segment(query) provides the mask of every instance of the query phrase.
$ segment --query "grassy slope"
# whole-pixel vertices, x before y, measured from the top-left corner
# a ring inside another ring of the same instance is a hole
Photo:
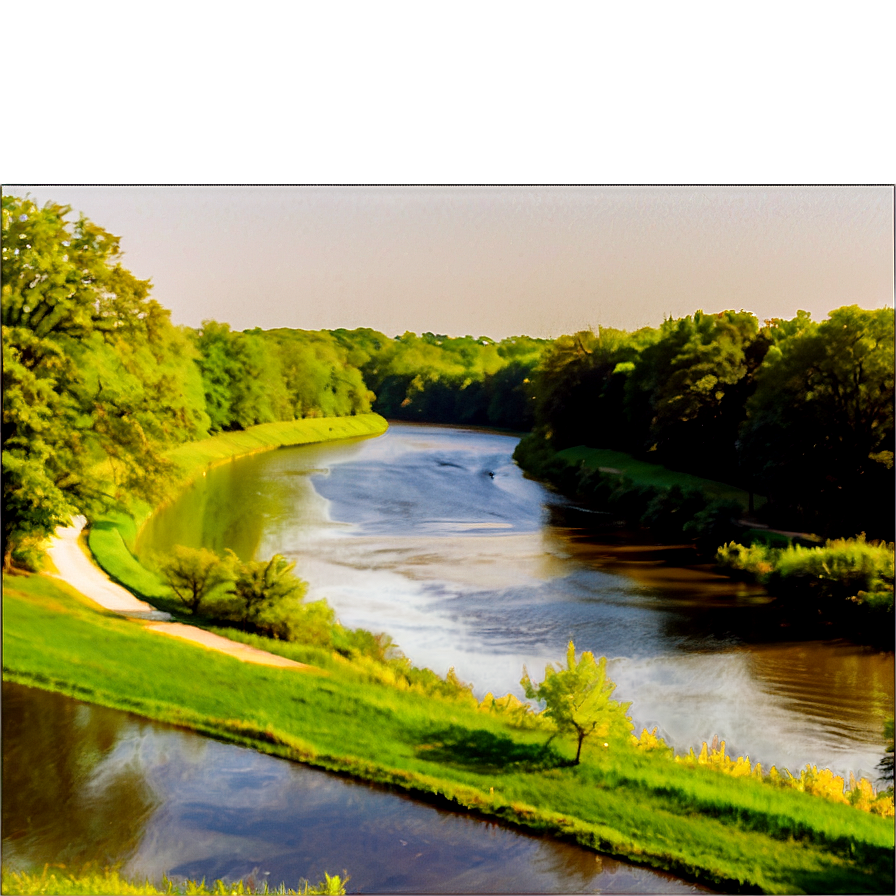
[[[740,502],[745,509],[748,507],[748,492],[733,486],[685,473],[676,472],[659,465],[637,460],[625,453],[608,449],[593,448],[582,445],[558,451],[558,457],[572,463],[583,463],[587,467],[593,469],[605,468],[618,471],[631,479],[638,485],[649,485],[665,488],[677,485],[684,489],[695,489],[703,492],[713,499],[732,499]],[[756,508],[765,503],[765,498],[754,495]]]
[[[734,779],[637,752],[624,743],[607,750],[586,746],[582,766],[563,765],[573,754],[574,744],[557,741],[545,752],[543,733],[513,729],[501,720],[466,707],[371,683],[348,665],[334,663],[326,677],[251,665],[144,631],[140,624],[99,611],[65,586],[42,576],[8,578],[4,580],[3,677],[183,725],[267,752],[407,789],[415,794],[574,839],[586,845],[729,889],[760,889],[772,892],[892,892],[893,823],[849,807],[746,779]]]
[[[349,417],[317,418],[262,424],[240,432],[225,433],[203,440],[186,444],[170,451],[167,456],[178,466],[180,483],[188,482],[213,466],[240,457],[277,448],[382,434],[388,425],[385,419],[374,413]],[[142,598],[155,602],[165,602],[171,592],[157,575],[141,566],[132,553],[139,527],[153,510],[148,504],[135,505],[130,512],[111,512],[92,522],[88,536],[88,546],[97,562],[109,576]]]

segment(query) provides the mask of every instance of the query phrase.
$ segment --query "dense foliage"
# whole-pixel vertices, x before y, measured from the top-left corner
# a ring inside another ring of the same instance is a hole
[[[149,282],[137,280],[120,265],[119,240],[82,217],[72,225],[65,223],[69,208],[50,204],[40,209],[32,201],[2,197],[3,486],[3,564],[10,566],[13,549],[22,545],[29,536],[44,535],[75,512],[94,510],[111,502],[123,488],[150,497],[163,489],[167,465],[161,455],[164,447],[205,433],[208,423],[190,339],[170,323],[169,313],[149,297]],[[99,479],[89,473],[101,460],[108,460],[112,479]]]
[[[679,470],[738,485],[769,498],[759,515],[776,524],[834,536],[853,536],[862,531],[875,538],[892,538],[894,360],[893,309],[865,310],[852,306],[834,310],[827,321],[816,324],[802,311],[792,320],[759,321],[749,313],[728,311],[716,315],[696,314],[632,333],[606,329],[561,337],[551,344],[534,376],[535,430],[519,457],[521,464],[579,444],[616,449]]]

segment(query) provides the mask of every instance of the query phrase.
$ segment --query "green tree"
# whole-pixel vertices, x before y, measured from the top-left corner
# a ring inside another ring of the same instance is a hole
[[[234,580],[234,555],[229,552],[225,558],[206,548],[192,548],[180,545],[175,545],[161,567],[162,573],[175,594],[194,615],[199,612],[202,601],[217,588]]]
[[[578,743],[575,764],[579,763],[583,741],[593,735],[609,738],[624,738],[630,734],[632,723],[627,713],[631,703],[622,703],[611,699],[616,686],[606,675],[606,657],[601,657],[597,662],[591,652],[583,652],[580,659],[576,660],[574,643],[569,641],[566,667],[549,665],[545,668],[545,679],[540,685],[533,684],[524,666],[521,682],[527,697],[544,703],[546,715],[552,719],[559,731],[576,734]]]
[[[307,589],[307,584],[292,573],[296,563],[291,563],[277,553],[268,561],[251,561],[241,564],[236,571],[233,592],[245,605],[247,620],[254,622],[264,608],[290,598],[301,601]]]
[[[830,535],[854,535],[861,530],[891,539],[893,532],[892,502],[880,497],[893,494],[894,382],[894,318],[892,309],[866,310],[851,306],[834,310],[827,321],[811,325],[805,314],[786,329],[787,335],[775,341],[756,376],[756,390],[747,405],[747,419],[740,431],[742,463],[754,473],[757,490],[766,493],[776,511],[792,520],[792,525],[803,525]]]
[[[122,490],[150,498],[164,490],[168,465],[161,454],[166,432],[174,442],[203,432],[204,412],[180,393],[186,379],[173,375],[179,364],[192,365],[190,357],[178,360],[178,345],[166,311],[148,297],[149,282],[138,280],[120,265],[119,239],[82,217],[75,224],[65,221],[71,209],[50,203],[41,208],[30,200],[4,194],[2,201],[3,481],[3,550],[5,567],[11,566],[13,552],[24,537],[48,535],[74,512],[89,513],[107,504]],[[111,476],[96,476],[92,471],[103,460],[111,461]]]

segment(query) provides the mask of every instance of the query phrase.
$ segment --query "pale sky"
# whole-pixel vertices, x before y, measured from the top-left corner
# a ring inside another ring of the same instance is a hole
[[[500,338],[520,334],[550,337],[598,326],[632,329],[702,310],[745,309],[762,318],[791,317],[804,308],[818,321],[839,305],[893,306],[894,296],[893,188],[673,187],[359,188],[5,187],[4,192],[68,205],[122,238],[124,265],[138,277],[152,280],[154,297],[172,312],[173,322],[198,327],[205,318],[229,322],[235,329],[286,327],[309,329],[371,327],[392,336],[411,331]]]

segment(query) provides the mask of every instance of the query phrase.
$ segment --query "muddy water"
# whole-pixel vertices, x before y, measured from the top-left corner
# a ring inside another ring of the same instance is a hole
[[[328,598],[344,624],[387,632],[413,661],[444,674],[450,666],[481,695],[517,692],[523,664],[537,677],[547,663],[563,658],[567,642],[609,658],[609,669],[638,726],[654,727],[681,750],[720,736],[730,751],[795,770],[810,762],[835,770],[873,776],[884,747],[881,725],[893,708],[893,656],[841,641],[786,640],[761,592],[704,571],[672,567],[642,545],[612,544],[552,493],[522,476],[510,457],[516,440],[508,436],[443,427],[395,425],[382,437],[349,443],[281,450],[218,467],[152,521],[140,544],[141,554],[162,553],[174,543],[230,547],[244,557],[283,553],[297,562],[297,572],[310,582],[309,599]]]
[[[118,866],[127,878],[159,880],[164,873],[173,879],[248,879],[296,888],[302,878],[321,881],[326,873],[350,874],[349,891],[372,893],[687,893],[698,889],[669,877],[622,863],[571,845],[534,837],[463,815],[439,810],[393,793],[101,707],[87,705],[59,695],[3,683],[3,774],[2,849],[5,868],[41,871],[45,865],[74,871]]]

